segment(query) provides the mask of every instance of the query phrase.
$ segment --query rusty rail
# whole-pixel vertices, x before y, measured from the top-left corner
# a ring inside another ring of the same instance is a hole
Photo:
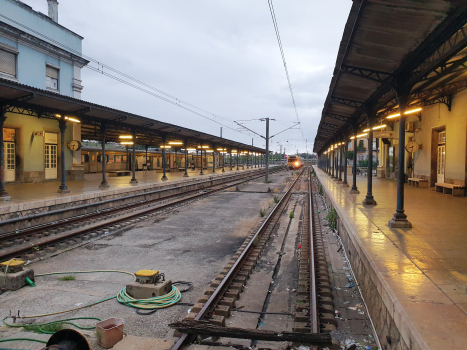
[[[309,173],[308,181],[309,189],[308,193],[309,201],[309,229],[310,233],[309,246],[310,272],[310,321],[312,333],[318,333],[319,331],[318,313],[317,306],[316,278],[315,264],[314,251],[314,242],[313,238],[314,234],[313,223],[313,205],[311,176],[310,167],[308,171]]]
[[[271,223],[272,219],[278,210],[283,210],[283,203],[286,203],[291,196],[292,190],[298,180],[303,173],[303,169],[299,176],[295,179],[293,183],[261,225],[244,250],[219,285],[215,290],[198,314],[195,316],[194,321],[199,321],[213,311],[216,305],[216,300],[221,297],[235,277],[247,259],[251,251],[255,241],[267,227]],[[172,350],[179,350],[181,349],[192,341],[196,335],[191,334],[191,335],[184,333],[175,344]]]
[[[199,190],[194,191],[198,193],[184,197],[178,200],[155,207],[148,208],[144,210],[129,214],[124,216],[73,232],[69,234],[58,237],[52,237],[37,243],[32,246],[37,247],[45,247],[53,245],[65,240],[111,226],[120,223],[127,221],[135,217],[141,216],[151,212],[156,211],[210,194],[242,183],[253,178],[261,177],[265,174],[254,174],[251,176],[247,176],[244,178],[233,181],[226,184],[214,185],[215,188],[205,193],[199,193]],[[21,248],[5,253],[0,252],[0,261],[2,261],[17,257],[27,253],[33,251],[33,247],[30,246]],[[104,212],[99,214],[111,214],[119,210],[130,209],[131,207],[120,208],[120,207],[113,210]],[[78,217],[76,221],[89,219],[89,216]],[[71,220],[60,223],[63,225],[67,225],[71,223]],[[19,234],[28,235],[32,233],[28,231],[29,232],[19,232]],[[164,197],[160,200],[165,200],[169,198],[169,197]],[[41,230],[47,229],[49,227],[45,226]],[[146,204],[150,202],[150,201],[143,203]],[[188,191],[183,194],[189,193]]]

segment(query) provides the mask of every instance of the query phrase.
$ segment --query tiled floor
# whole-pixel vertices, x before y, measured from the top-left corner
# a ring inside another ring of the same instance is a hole
[[[317,170],[318,178],[339,207],[344,219],[352,225],[362,245],[370,255],[370,259],[378,269],[430,349],[467,349],[467,197],[454,197],[435,192],[429,188],[421,188],[405,185],[405,208],[408,219],[413,225],[413,229],[389,229],[388,223],[396,209],[396,181],[392,180],[373,178],[373,193],[377,206],[362,206],[367,190],[367,177],[357,177],[357,184],[360,194],[356,195],[349,195],[350,188],[339,185],[321,170]],[[352,180],[350,174],[348,180],[350,185]]]
[[[6,189],[12,200],[8,202],[0,202],[0,207],[10,205],[13,203],[20,203],[67,197],[89,192],[94,192],[99,191],[99,185],[102,180],[102,173],[94,174],[85,174],[85,180],[81,180],[67,181],[67,185],[71,193],[63,194],[58,193],[58,188],[60,184],[59,180],[50,181],[39,183],[14,183],[6,185]],[[138,185],[146,185],[161,182],[162,173],[154,171],[138,171],[135,176],[138,181]],[[110,185],[109,190],[127,188],[135,188],[135,186],[129,184],[131,176],[127,176],[111,177],[107,175],[107,181]],[[173,172],[167,172],[168,182],[183,179],[184,171],[175,171]],[[191,179],[199,176],[200,169],[190,170],[187,171]],[[211,169],[204,169],[204,178],[213,174]],[[225,170],[225,174],[234,173],[236,168],[234,167],[231,173],[230,168],[226,166]],[[216,174],[221,174],[222,169],[216,169]]]

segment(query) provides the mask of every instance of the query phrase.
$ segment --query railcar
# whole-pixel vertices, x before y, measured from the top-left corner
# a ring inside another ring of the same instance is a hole
[[[289,155],[287,158],[287,165],[288,169],[294,170],[295,169],[299,169],[304,165],[304,161],[303,158],[300,157],[295,155]]]

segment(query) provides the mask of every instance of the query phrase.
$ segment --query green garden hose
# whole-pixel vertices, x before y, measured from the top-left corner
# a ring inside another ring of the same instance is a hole
[[[0,343],[4,342],[19,341],[30,341],[42,343],[46,344],[48,342],[46,341],[36,339],[28,338],[12,338],[10,339],[0,339]]]
[[[39,333],[49,334],[53,334],[56,332],[46,330],[41,328],[47,328],[47,326],[52,326],[56,324],[68,324],[73,326],[79,329],[88,330],[94,329],[96,326],[82,326],[70,321],[81,320],[91,320],[102,321],[102,319],[95,317],[80,317],[72,318],[45,323],[31,324],[33,325],[25,324],[10,324],[6,323],[7,316],[3,320],[3,324],[9,327],[14,328],[18,328],[32,326],[36,328]]]

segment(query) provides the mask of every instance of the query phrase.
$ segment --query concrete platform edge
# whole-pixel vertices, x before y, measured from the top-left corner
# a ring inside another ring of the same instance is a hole
[[[356,227],[352,226],[350,218],[344,212],[339,205],[337,200],[328,188],[323,179],[326,175],[318,168],[314,167],[319,181],[322,185],[327,198],[336,210],[340,219],[339,222],[343,227],[343,231],[338,227],[339,235],[346,234],[350,240],[353,247],[346,246],[345,239],[343,241],[346,251],[355,249],[358,256],[359,263],[363,264],[376,288],[377,291],[384,305],[395,324],[400,335],[404,342],[407,349],[429,349],[428,346],[388,284],[369,253],[366,249],[362,241],[356,232]],[[358,274],[355,267],[356,263],[355,261],[351,261],[357,279],[357,283],[362,284],[362,280],[364,280],[364,276]],[[369,219],[367,224],[370,225],[376,230],[380,230]],[[363,297],[369,300],[370,296],[362,290]],[[387,334],[377,334],[381,338]],[[381,329],[376,328],[377,333],[380,333]],[[369,315],[373,318],[377,315],[371,314]],[[356,258],[350,258],[352,260]]]

